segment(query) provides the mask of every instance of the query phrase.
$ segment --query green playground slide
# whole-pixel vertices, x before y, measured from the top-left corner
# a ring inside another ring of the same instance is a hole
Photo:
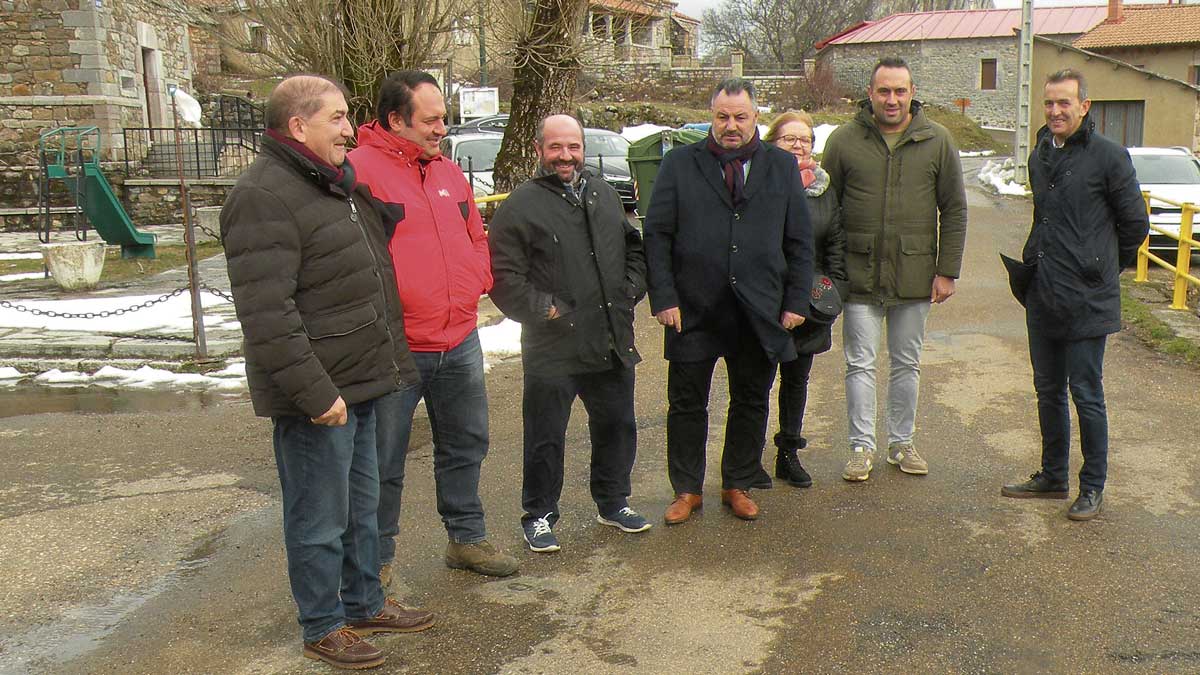
[[[137,230],[97,164],[88,163],[83,166],[86,179],[86,187],[83,207],[88,220],[99,235],[110,245],[117,244],[121,245],[123,258],[155,258],[155,235]]]

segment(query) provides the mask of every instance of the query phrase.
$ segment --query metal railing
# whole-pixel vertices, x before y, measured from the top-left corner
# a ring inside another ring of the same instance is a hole
[[[179,172],[179,163],[176,158],[176,152],[182,153],[183,174],[186,178],[235,177],[251,163],[260,149],[262,130],[243,127],[170,128],[160,127],[127,128],[122,129],[126,175],[143,175],[154,177],[176,177]]]
[[[1145,282],[1149,281],[1148,272],[1150,261],[1174,273],[1173,296],[1170,308],[1176,310],[1187,310],[1187,288],[1190,283],[1200,288],[1200,278],[1190,274],[1190,262],[1193,249],[1200,252],[1200,242],[1194,238],[1194,217],[1197,210],[1196,205],[1189,202],[1181,203],[1153,195],[1153,200],[1181,209],[1179,233],[1172,232],[1152,223],[1150,225],[1151,230],[1178,242],[1175,264],[1171,264],[1151,251],[1149,234],[1139,249],[1137,261],[1135,282]],[[1148,214],[1151,213],[1151,192],[1142,192]]]

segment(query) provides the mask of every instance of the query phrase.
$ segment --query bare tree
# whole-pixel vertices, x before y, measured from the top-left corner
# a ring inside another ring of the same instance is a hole
[[[513,67],[513,91],[510,116],[494,167],[493,176],[497,191],[506,192],[531,176],[536,168],[536,157],[532,145],[538,122],[547,115],[569,111],[575,92],[580,65],[580,48],[583,16],[588,5],[587,0],[529,0],[521,3],[511,3],[503,20],[513,29],[511,56]]]
[[[466,3],[454,0],[422,0],[414,2],[391,0],[241,0],[244,18],[262,25],[270,36],[271,48],[258,54],[278,71],[290,72],[305,71],[323,74],[343,82],[351,93],[350,107],[354,118],[361,122],[369,118],[382,75],[398,69],[427,67],[433,57],[443,54],[449,44],[454,20],[464,13]],[[222,31],[222,38],[234,48],[249,51],[248,34],[232,21]]]

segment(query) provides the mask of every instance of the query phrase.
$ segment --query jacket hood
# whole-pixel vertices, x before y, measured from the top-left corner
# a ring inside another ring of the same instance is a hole
[[[371,147],[386,153],[403,157],[410,162],[416,161],[421,157],[423,150],[420,146],[413,142],[395,135],[381,126],[376,119],[358,127],[357,134],[359,147]],[[443,157],[440,153],[433,161]]]
[[[931,124],[924,112],[924,104],[914,98],[910,104],[910,112],[913,117],[903,133],[915,140],[924,140],[932,136]],[[869,130],[879,131],[878,124],[873,114],[870,99],[863,99],[858,102],[859,110],[855,118],[855,122]]]

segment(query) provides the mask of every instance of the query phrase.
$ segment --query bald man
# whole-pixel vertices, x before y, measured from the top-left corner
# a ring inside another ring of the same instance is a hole
[[[341,668],[362,669],[383,664],[384,654],[360,636],[371,633],[420,631],[433,625],[432,613],[405,608],[385,595],[380,583],[376,511],[379,491],[375,436],[375,400],[419,376],[404,338],[403,315],[395,286],[378,282],[393,275],[383,230],[369,191],[358,185],[344,146],[354,136],[342,87],[329,79],[307,75],[288,78],[278,85],[268,100],[262,151],[237,182],[221,210],[220,222],[236,311],[243,330],[247,377],[255,414],[272,419],[275,458],[282,489],[284,535],[289,578],[303,633],[303,655]]]
[[[515,189],[497,210],[489,231],[494,286],[490,297],[506,315],[522,324],[524,457],[522,525],[526,542],[537,553],[561,549],[553,530],[560,517],[559,503],[563,482],[565,433],[574,399],[581,399],[588,414],[592,448],[590,490],[599,523],[628,533],[645,532],[651,525],[628,505],[636,447],[636,423],[634,413],[634,366],[641,360],[634,346],[633,309],[645,294],[645,260],[640,233],[628,222],[618,192],[584,166],[584,136],[581,124],[569,115],[553,115],[540,122],[533,144],[540,164],[538,175]]]

